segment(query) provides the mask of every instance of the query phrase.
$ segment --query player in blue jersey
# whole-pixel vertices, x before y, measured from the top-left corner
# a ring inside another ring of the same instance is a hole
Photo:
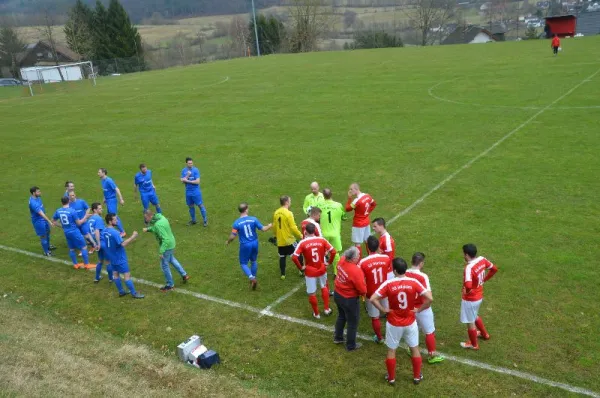
[[[202,195],[200,187],[200,172],[197,168],[193,166],[193,161],[191,157],[186,157],[186,167],[182,169],[180,181],[185,185],[186,195],[186,202],[189,207],[189,212],[192,220],[187,225],[194,225],[197,223],[196,218],[195,206],[199,207],[204,223],[205,228],[208,222],[206,209],[203,203]]]
[[[92,215],[87,222],[89,230],[96,243],[95,248],[98,254],[98,262],[96,265],[96,271],[94,283],[98,283],[102,279],[101,272],[105,260],[107,260],[105,252],[102,246],[102,234],[105,228],[105,223],[101,216],[103,209],[100,203],[97,202],[92,204],[91,208],[92,210]],[[112,265],[108,261],[106,268],[108,275],[109,283],[113,281],[113,272]]]
[[[30,188],[29,208],[33,227],[36,234],[40,239],[44,255],[48,257],[52,255],[51,251],[57,248],[50,244],[50,229],[53,225],[52,221],[45,213],[41,197],[41,190],[36,186]]]
[[[239,205],[238,209],[240,213],[240,217],[233,224],[231,233],[226,243],[228,245],[238,236],[240,241],[239,258],[241,269],[250,280],[251,288],[255,291],[257,284],[256,278],[257,272],[258,239],[257,230],[265,232],[272,228],[272,223],[264,227],[257,218],[248,215],[249,209],[248,204],[244,202]],[[248,268],[248,262],[251,262],[251,268]]]
[[[62,196],[61,201],[62,207],[56,210],[53,217],[54,224],[62,227],[67,243],[69,250],[69,255],[73,263],[75,269],[83,268],[88,269],[95,267],[95,265],[89,265],[89,258],[85,240],[79,229],[79,226],[88,220],[92,213],[88,213],[81,219],[79,219],[75,210],[69,207],[69,198]],[[82,265],[77,262],[77,256],[75,250],[81,249],[84,262]]]
[[[102,247],[113,268],[113,280],[119,292],[119,298],[128,294],[123,287],[119,274],[124,275],[125,283],[132,297],[138,299],[144,298],[144,295],[136,291],[132,280],[131,279],[127,256],[125,249],[127,245],[137,238],[138,234],[135,230],[129,239],[123,240],[120,233],[115,228],[119,220],[116,215],[112,213],[108,213],[105,218],[106,223],[106,227],[103,231],[102,236]]]
[[[70,192],[74,192],[75,188],[73,181],[66,181],[65,186],[65,192],[63,196],[68,197]]]
[[[154,205],[157,213],[162,213],[154,185],[152,179],[152,171],[148,169],[146,165],[143,162],[139,167],[140,171],[134,176],[134,193],[139,191],[141,200],[143,207],[143,213],[146,214],[150,204]]]
[[[68,195],[69,201],[69,207],[75,210],[77,214],[78,219],[83,219],[85,215],[88,211],[89,207],[86,201],[77,197],[74,191],[70,191]],[[88,222],[83,222],[79,227],[80,231],[89,244],[90,243],[92,247],[97,247],[96,243],[92,236],[90,231]]]
[[[98,171],[98,176],[100,177],[103,190],[104,197],[104,201],[106,204],[107,212],[117,215],[118,211],[118,202],[122,205],[125,203],[122,195],[119,189],[113,180],[107,174],[107,170],[104,168],[100,168]],[[122,237],[126,236],[123,226],[119,217],[117,217],[117,228],[120,232]],[[119,200],[117,203],[117,197],[118,196]]]

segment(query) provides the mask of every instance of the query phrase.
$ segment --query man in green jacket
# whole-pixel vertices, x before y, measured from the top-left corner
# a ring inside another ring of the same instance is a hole
[[[319,184],[315,181],[310,184],[311,193],[306,196],[303,205],[303,210],[306,215],[310,216],[310,209],[313,207],[321,207],[318,205],[324,201],[324,197],[320,190]]]
[[[159,252],[161,260],[161,267],[166,280],[166,285],[159,290],[166,292],[174,289],[174,284],[170,268],[171,264],[182,277],[184,284],[191,278],[174,256],[174,250],[176,245],[175,238],[172,232],[168,219],[160,213],[154,214],[151,210],[147,210],[144,215],[146,223],[150,226],[142,230],[145,232],[152,232],[155,236],[159,244]]]

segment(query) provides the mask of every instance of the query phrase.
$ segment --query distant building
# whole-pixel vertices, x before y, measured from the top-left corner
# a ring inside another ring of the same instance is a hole
[[[583,12],[578,15],[576,28],[577,32],[587,36],[600,34],[600,12]]]
[[[51,46],[47,41],[41,40],[40,41],[26,45],[23,52],[19,53],[17,56],[17,62],[19,63],[19,67],[46,66],[56,65],[57,61],[61,64],[73,62],[78,62],[82,57],[68,48],[59,45],[55,45],[56,52],[58,60],[54,58]]]
[[[36,66],[51,66],[56,65],[57,62],[62,65],[79,61],[83,58],[78,54],[65,47],[59,45],[55,45],[58,60],[55,60],[50,44],[47,41],[41,40],[40,41],[26,45],[22,52],[18,53],[16,57],[17,65],[17,69]],[[8,77],[12,75],[9,67],[2,67],[0,71],[0,75]],[[15,78],[19,76],[11,76]]]
[[[576,33],[577,16],[573,15],[564,15],[560,16],[545,17],[545,22],[546,20],[544,31],[547,38],[553,37],[555,34],[561,37],[571,36],[572,38]]]
[[[493,38],[497,41],[504,41],[506,40],[505,36],[508,30],[506,24],[502,23],[493,23],[491,29],[487,29],[492,33]]]
[[[463,25],[459,26],[442,41],[441,45],[454,44],[466,44],[485,43],[493,41],[496,41],[493,34],[488,30],[479,26],[473,25]]]

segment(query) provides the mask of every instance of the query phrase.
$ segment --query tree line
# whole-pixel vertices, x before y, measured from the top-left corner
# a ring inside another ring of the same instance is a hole
[[[64,28],[65,37],[69,48],[86,60],[94,60],[101,73],[111,72],[112,59],[120,58],[131,59],[131,63],[122,66],[122,71],[127,72],[144,70],[143,49],[141,37],[136,27],[132,23],[128,14],[119,0],[110,0],[107,9],[100,0],[96,1],[94,10],[81,0],[77,0],[75,4],[68,12],[68,18]]]
[[[122,0],[122,4],[134,23],[139,23],[145,18],[150,18],[155,12],[166,18],[179,18],[206,15],[214,15],[248,13],[250,9],[250,0],[155,0],[151,1],[129,0]],[[73,0],[42,0],[34,1],[8,0],[0,9],[0,14],[9,15],[18,15],[21,24],[34,25],[41,16],[41,10],[48,8],[52,10],[55,17],[66,14],[73,4]],[[282,0],[255,0],[256,7],[260,9],[282,4]],[[93,0],[85,0],[83,3],[92,8],[96,6]]]
[[[107,8],[100,0],[96,1],[94,9],[89,6],[81,0],[76,0],[75,5],[69,10],[64,29],[67,46],[80,57],[78,61],[89,60],[93,61],[97,72],[104,74],[115,72],[114,60],[119,59],[119,72],[124,73],[145,70],[144,51],[140,34],[119,0],[110,0]],[[4,18],[0,23],[0,66],[7,66],[13,76],[18,76],[20,67],[17,60],[18,54],[25,51],[25,44],[18,35],[16,29]],[[53,15],[46,10],[38,28],[40,36],[50,47],[55,61],[58,66],[57,46],[54,31],[57,25]]]

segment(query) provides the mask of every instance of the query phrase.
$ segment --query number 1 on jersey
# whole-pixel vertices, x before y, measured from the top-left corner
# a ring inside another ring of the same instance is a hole
[[[485,271],[483,271],[478,274],[478,282],[479,286],[482,286],[484,283],[485,275]]]

